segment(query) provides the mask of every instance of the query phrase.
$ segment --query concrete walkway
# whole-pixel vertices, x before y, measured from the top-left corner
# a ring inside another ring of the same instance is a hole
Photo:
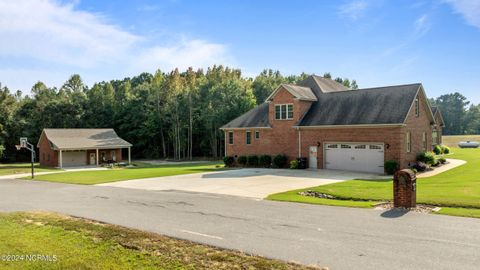
[[[105,186],[149,190],[177,190],[220,194],[247,197],[262,199],[274,193],[334,183],[359,178],[363,178],[374,177],[370,174],[328,170],[302,170],[247,168],[243,169],[228,170],[217,172],[182,175],[133,180],[101,184],[99,186]]]

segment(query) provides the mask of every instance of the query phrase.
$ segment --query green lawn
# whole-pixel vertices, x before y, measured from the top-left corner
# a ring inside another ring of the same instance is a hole
[[[67,172],[43,175],[36,176],[34,180],[79,184],[87,184],[87,185],[104,183],[135,179],[169,176],[176,175],[196,173],[214,171],[223,169],[223,164],[216,162],[207,162],[205,163],[196,163],[167,165],[159,165],[155,166],[149,165],[143,165],[138,167],[128,168],[119,168],[106,170]]]
[[[272,260],[257,256],[252,256],[236,251],[224,250],[217,248],[154,234],[96,222],[89,220],[58,215],[51,213],[27,213],[0,214],[0,269],[128,269],[275,269],[313,269],[308,267],[276,260]],[[40,260],[32,261],[27,259],[26,255],[38,255],[49,256],[50,261]],[[23,260],[17,261],[7,261],[7,255],[16,255],[23,256]]]
[[[454,148],[448,158],[452,158],[466,160],[466,164],[435,176],[426,178],[421,178],[417,179],[417,203],[435,205],[445,207],[439,214],[445,214],[467,216],[480,217],[480,149],[462,149]],[[268,199],[275,200],[324,204],[323,201],[329,201],[328,205],[337,205],[355,207],[365,207],[369,202],[363,200],[380,201],[392,200],[392,179],[386,179],[384,180],[355,180],[321,186],[309,188],[303,190],[313,190],[335,196],[342,200],[324,200],[298,195],[297,192],[301,190],[287,192],[270,195]]]
[[[31,171],[31,163],[16,163],[12,164],[0,164],[0,175],[12,175],[17,174],[30,173]],[[41,167],[38,163],[35,163],[35,172],[39,172],[52,171],[59,170],[57,169],[45,167]]]

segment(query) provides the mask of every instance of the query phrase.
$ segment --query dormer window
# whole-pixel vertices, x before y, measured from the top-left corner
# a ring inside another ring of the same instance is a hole
[[[275,106],[275,119],[278,120],[289,120],[293,119],[293,104],[278,104],[276,105]]]

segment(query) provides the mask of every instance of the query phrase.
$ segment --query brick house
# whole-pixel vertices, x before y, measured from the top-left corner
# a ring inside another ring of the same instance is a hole
[[[39,161],[42,166],[57,167],[65,167],[86,166],[90,165],[94,166],[98,166],[102,163],[113,162],[120,162],[123,160],[122,153],[122,149],[128,149],[128,163],[131,163],[131,150],[132,144],[119,137],[113,129],[43,129],[37,145],[39,149]]]
[[[310,168],[317,168],[384,173],[384,161],[391,160],[396,161],[402,169],[415,160],[417,152],[430,151],[435,144],[441,144],[441,138],[443,122],[440,112],[436,107],[433,112],[421,84],[414,84],[352,90],[332,80],[313,75],[308,77],[297,85],[283,84],[276,88],[264,103],[226,124],[221,128],[225,133],[225,155],[237,157],[244,155],[270,155],[285,154],[292,160],[298,157],[308,157]]]

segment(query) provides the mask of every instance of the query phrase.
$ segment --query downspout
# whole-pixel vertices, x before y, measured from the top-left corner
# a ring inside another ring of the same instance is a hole
[[[300,158],[302,157],[301,152],[301,131],[298,127],[297,129],[298,133],[298,157]]]

